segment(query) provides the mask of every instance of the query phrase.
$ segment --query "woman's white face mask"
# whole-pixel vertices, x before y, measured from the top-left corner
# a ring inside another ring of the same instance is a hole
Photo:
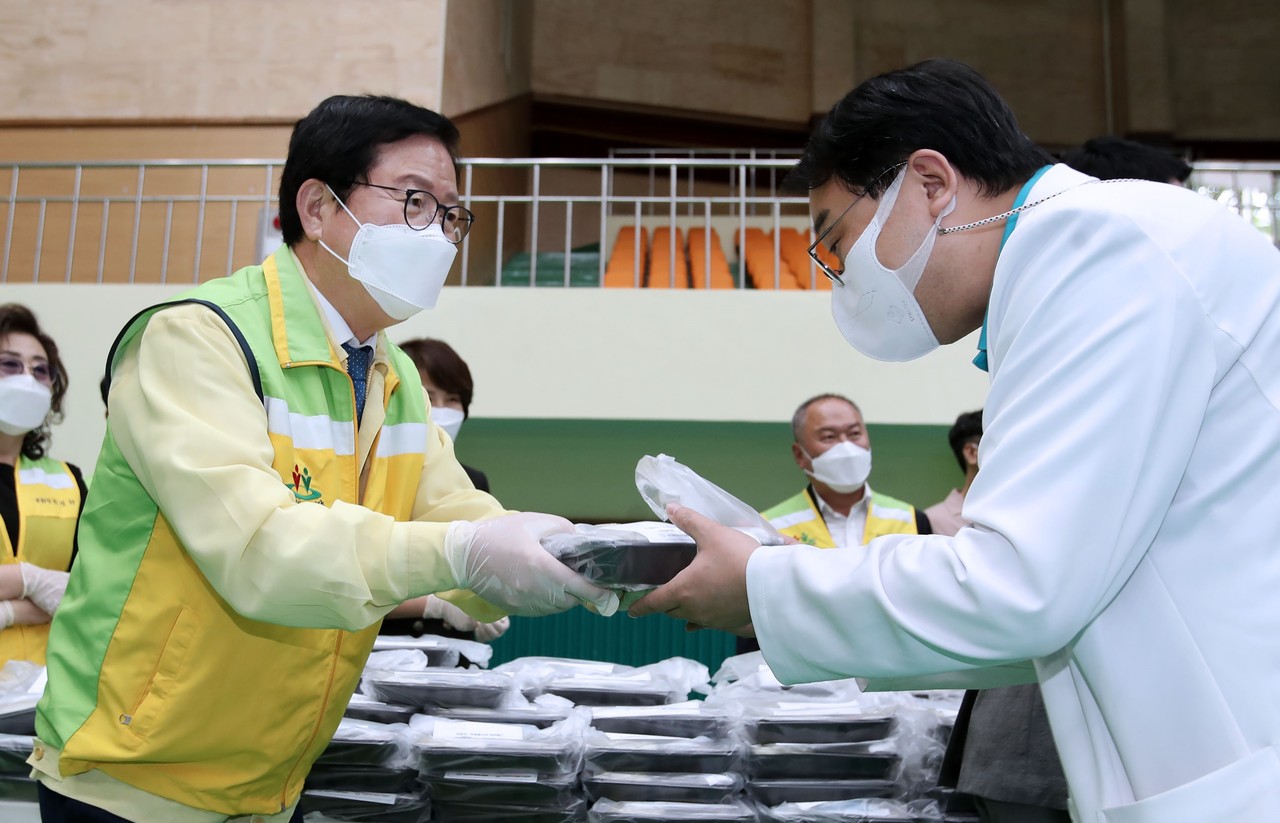
[[[12,436],[20,436],[39,428],[43,424],[51,409],[52,393],[51,388],[36,380],[34,376],[24,373],[0,379],[0,432]]]
[[[876,243],[882,229],[892,211],[908,169],[905,165],[879,201],[875,215],[844,258],[843,286],[832,288],[832,312],[837,326],[848,342],[865,355],[883,361],[905,361],[918,358],[938,347],[939,343],[914,295],[914,291],[927,265],[941,220],[955,208],[955,198],[942,211],[911,258],[896,270],[887,269],[877,258]]]
[[[466,415],[460,410],[449,407],[433,406],[431,410],[431,416],[435,423],[443,429],[450,436],[451,440],[456,441],[462,424]]]

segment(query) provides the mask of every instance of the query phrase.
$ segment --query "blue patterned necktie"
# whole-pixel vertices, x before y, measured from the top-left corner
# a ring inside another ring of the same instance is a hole
[[[372,350],[367,347],[355,346],[349,343],[344,343],[343,347],[347,354],[346,366],[354,387],[357,421],[361,420],[366,399],[367,379],[369,367],[372,357]]]

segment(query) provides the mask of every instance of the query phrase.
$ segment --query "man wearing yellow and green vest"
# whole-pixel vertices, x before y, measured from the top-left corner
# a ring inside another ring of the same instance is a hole
[[[858,405],[842,395],[827,393],[810,398],[798,407],[792,418],[792,453],[797,465],[811,480],[804,490],[761,513],[778,531],[800,542],[822,548],[860,546],[884,534],[931,534],[928,516],[911,505],[871,489],[867,481],[871,468],[870,439]],[[754,637],[738,637],[735,650],[740,654],[760,649]]]
[[[871,442],[859,408],[848,398],[834,394],[823,394],[802,402],[792,418],[793,442],[792,453],[797,465],[810,479],[810,485],[797,494],[762,513],[781,532],[803,543],[824,548],[859,546],[885,534],[931,534],[928,518],[912,505],[872,490],[867,481],[871,468]]]
[[[617,598],[572,574],[541,548],[539,537],[572,527],[551,515],[506,512],[490,495],[475,490],[457,461],[449,437],[432,421],[416,368],[382,330],[434,304],[472,216],[458,201],[455,161],[458,132],[446,118],[396,98],[330,97],[295,126],[279,190],[284,245],[261,264],[204,284],[177,301],[142,312],[124,328],[109,354],[109,425],[80,527],[79,555],[49,636],[47,689],[37,711],[37,742],[29,762],[40,781],[41,816],[46,821],[283,822],[294,818],[303,781],[341,719],[384,615],[404,600],[438,592],[478,619],[555,613],[582,601],[610,614]]]

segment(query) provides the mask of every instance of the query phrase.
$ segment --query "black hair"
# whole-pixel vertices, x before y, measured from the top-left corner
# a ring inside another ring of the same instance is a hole
[[[51,408],[50,413],[38,428],[24,434],[21,450],[21,455],[31,461],[44,456],[50,439],[50,424],[61,422],[63,409],[62,405],[68,386],[69,381],[55,341],[39,324],[34,312],[25,305],[17,303],[0,304],[0,342],[15,334],[26,334],[36,339],[44,349],[53,374]]]
[[[865,80],[836,104],[814,130],[798,163],[783,183],[786,190],[800,194],[838,178],[851,191],[878,198],[895,179],[883,172],[903,163],[917,150],[930,149],[940,152],[960,174],[977,185],[983,196],[994,196],[1022,184],[1042,166],[1053,163],[1053,158],[1021,132],[1011,109],[983,76],[967,65],[953,60],[933,59]]]
[[[312,178],[326,182],[344,202],[356,182],[367,182],[364,178],[376,161],[379,147],[418,135],[439,139],[457,165],[458,130],[450,120],[442,115],[394,96],[330,96],[295,124],[280,184],[279,197],[280,225],[284,242],[292,246],[306,237],[296,207],[297,194],[303,183]]]
[[[979,442],[983,433],[982,410],[977,410],[960,414],[948,432],[948,441],[962,471],[967,472],[968,468],[964,456],[964,449],[967,444]]]
[[[1106,136],[1094,138],[1084,143],[1082,147],[1066,153],[1062,156],[1062,162],[1079,171],[1102,180],[1130,178],[1166,183],[1173,179],[1181,183],[1186,181],[1192,170],[1190,165],[1171,152],[1119,137]]]
[[[449,344],[441,340],[430,338],[418,338],[401,343],[400,347],[413,361],[420,372],[429,378],[432,383],[447,393],[458,395],[465,418],[469,416],[469,407],[473,399],[474,383],[469,369],[466,363]]]
[[[812,405],[818,402],[828,400],[837,400],[849,404],[861,417],[861,410],[855,402],[845,396],[834,393],[824,393],[812,397],[803,402],[795,411],[792,418],[792,430],[795,441],[800,442],[807,412]]]

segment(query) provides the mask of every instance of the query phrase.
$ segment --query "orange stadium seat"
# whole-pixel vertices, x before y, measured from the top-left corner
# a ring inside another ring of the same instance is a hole
[[[782,228],[781,233],[781,256],[795,274],[799,287],[804,289],[831,290],[831,282],[816,266],[812,266],[807,250],[812,241],[812,232],[802,232],[793,228]],[[838,269],[833,256],[820,246],[818,251],[819,255],[828,265]]]
[[[689,272],[686,246],[683,233],[679,228],[675,228],[674,241],[674,255],[675,269],[671,269],[672,257],[672,234],[669,226],[659,226],[654,229],[650,256],[649,275],[646,285],[651,288],[689,288]]]
[[[649,249],[647,230],[640,229],[639,260],[636,259],[636,236],[637,228],[633,226],[623,226],[619,231],[614,243],[605,271],[604,284],[605,288],[643,286],[645,283]]]
[[[737,286],[734,280],[717,231],[711,228],[709,236],[710,258],[710,269],[707,268],[708,233],[704,228],[696,227],[688,231],[688,244],[691,284],[693,288],[731,289]]]
[[[735,231],[735,244],[739,250],[740,258],[744,261],[748,280],[755,289],[764,289],[795,290],[800,288],[797,278],[785,259],[777,259],[777,268],[775,268],[775,252],[773,238],[758,228],[747,228],[745,247],[741,240],[741,231]]]

